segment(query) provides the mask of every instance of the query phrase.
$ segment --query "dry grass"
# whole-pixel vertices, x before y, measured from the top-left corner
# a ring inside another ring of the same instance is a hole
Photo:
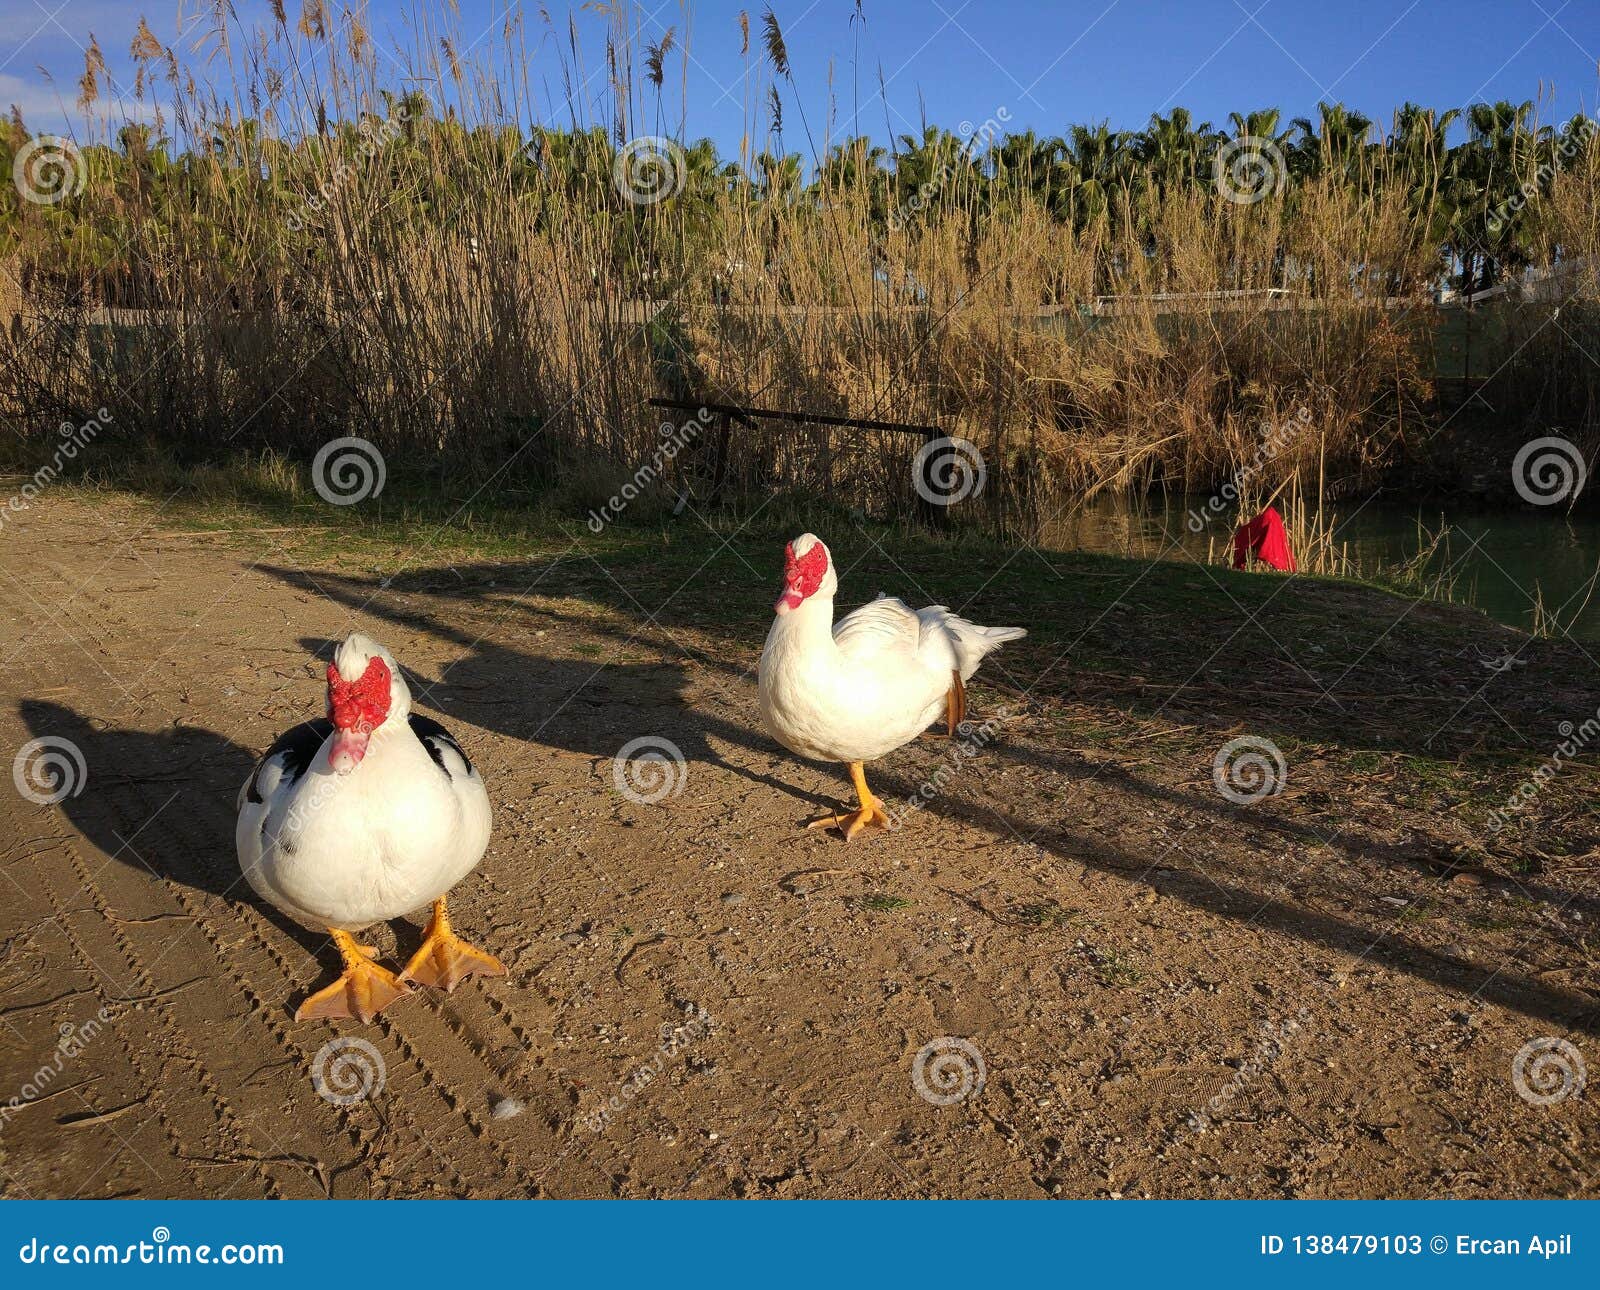
[[[1091,201],[1076,189],[1065,217],[1025,190],[1002,189],[960,151],[911,204],[877,173],[837,166],[806,190],[795,166],[752,149],[730,173],[691,148],[683,193],[651,206],[623,201],[613,176],[614,140],[670,133],[683,107],[663,100],[661,65],[686,56],[674,41],[645,44],[625,6],[614,11],[603,69],[585,66],[574,38],[562,58],[569,83],[601,70],[613,87],[609,119],[541,130],[533,46],[567,41],[532,17],[508,22],[495,59],[463,56],[456,32],[424,27],[413,47],[380,54],[363,28],[311,5],[259,32],[218,25],[191,59],[140,35],[141,80],[164,106],[155,134],[133,133],[119,150],[87,149],[87,189],[68,206],[19,205],[4,224],[10,259],[27,301],[0,353],[0,405],[22,428],[52,424],[107,404],[126,448],[197,463],[270,449],[303,459],[332,437],[355,434],[377,443],[396,468],[520,487],[648,459],[660,425],[645,399],[661,394],[936,424],[981,446],[992,481],[977,509],[999,528],[1030,523],[1041,505],[1110,488],[1211,487],[1253,460],[1277,426],[1303,429],[1257,471],[1264,491],[1294,477],[1331,494],[1361,488],[1403,459],[1431,417],[1432,319],[1424,288],[1440,267],[1432,208],[1419,204],[1395,153],[1381,150],[1241,206],[1205,184],[1123,183]],[[729,477],[735,493],[817,492],[844,504],[894,510],[911,500],[908,441],[892,436],[765,430],[736,433]],[[1547,261],[1595,250],[1596,148],[1556,178],[1535,251]],[[1596,373],[1550,390],[1549,373],[1573,371],[1571,348],[1548,326],[1506,381],[1545,378],[1539,406],[1595,425]],[[774,126],[764,106],[789,83],[776,27],[751,59],[750,138]],[[674,461],[672,484],[705,496],[714,448],[708,435]],[[314,76],[295,70],[312,44],[328,46]],[[106,302],[143,311],[105,326]],[[178,158],[155,142],[160,133],[193,145]],[[791,136],[833,125],[789,120]]]

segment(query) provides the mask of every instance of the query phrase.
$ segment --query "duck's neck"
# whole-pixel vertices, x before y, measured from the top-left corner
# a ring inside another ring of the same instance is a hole
[[[366,751],[360,763],[351,773],[359,776],[367,783],[386,778],[413,759],[409,756],[416,741],[407,737],[411,734],[404,712],[397,717],[392,710],[383,723],[371,733]]]
[[[776,617],[772,631],[772,639],[775,643],[781,641],[787,648],[808,651],[832,647],[833,601],[831,597],[812,596],[789,613]]]

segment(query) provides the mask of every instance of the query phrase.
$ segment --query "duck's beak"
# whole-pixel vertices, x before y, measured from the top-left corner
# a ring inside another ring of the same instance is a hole
[[[332,770],[339,775],[347,775],[361,762],[367,750],[371,732],[356,730],[335,729],[329,748],[329,763]]]
[[[785,588],[774,606],[774,612],[780,616],[786,614],[799,607],[805,597],[795,588],[790,586]]]

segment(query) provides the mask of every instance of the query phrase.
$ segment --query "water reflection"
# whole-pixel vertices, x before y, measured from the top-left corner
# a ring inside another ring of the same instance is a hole
[[[1329,508],[1335,520],[1335,537],[1362,570],[1399,566],[1415,555],[1430,533],[1449,524],[1448,558],[1458,563],[1454,600],[1475,606],[1499,621],[1524,630],[1533,628],[1537,596],[1579,640],[1600,640],[1600,591],[1584,603],[1600,561],[1600,517],[1587,513],[1573,516],[1532,510],[1476,510],[1401,503],[1380,497]],[[1206,499],[1174,495],[1137,501],[1106,497],[1054,519],[1041,534],[1041,545],[1063,550],[1084,550],[1149,559],[1159,557],[1224,560],[1229,548],[1231,516],[1225,512],[1195,533],[1185,519],[1191,510],[1203,511]],[[1443,546],[1434,561],[1442,568],[1447,556]]]

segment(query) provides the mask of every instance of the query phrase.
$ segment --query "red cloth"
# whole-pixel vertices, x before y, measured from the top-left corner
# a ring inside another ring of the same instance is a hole
[[[1275,508],[1269,506],[1254,519],[1239,527],[1233,538],[1233,568],[1244,569],[1248,554],[1278,571],[1293,573],[1297,568],[1282,518]]]

